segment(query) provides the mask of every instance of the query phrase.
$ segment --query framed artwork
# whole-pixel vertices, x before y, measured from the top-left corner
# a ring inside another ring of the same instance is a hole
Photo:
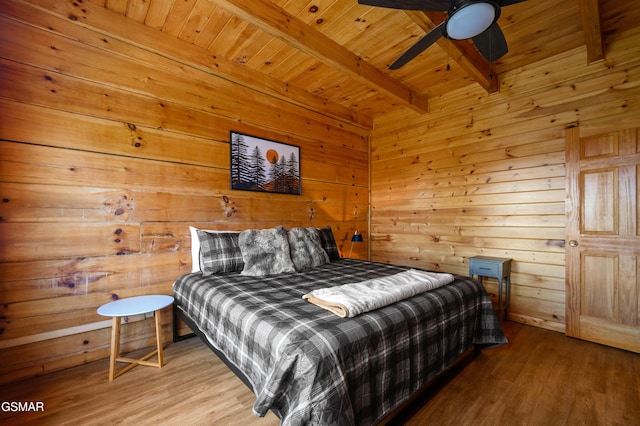
[[[300,168],[300,148],[296,146],[277,142],[266,139],[231,131],[230,136],[230,167],[231,189],[301,195]]]

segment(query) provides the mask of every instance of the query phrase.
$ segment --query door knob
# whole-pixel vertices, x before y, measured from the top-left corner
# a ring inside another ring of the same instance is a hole
[[[570,240],[569,243],[570,247],[577,247],[579,245],[577,241],[575,240]]]

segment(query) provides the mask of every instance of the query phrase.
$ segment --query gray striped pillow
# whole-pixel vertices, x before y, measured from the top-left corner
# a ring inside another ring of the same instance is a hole
[[[340,256],[332,230],[331,226],[326,226],[326,227],[318,229],[320,236],[320,240],[322,247],[325,251],[329,257],[330,261],[339,260]]]

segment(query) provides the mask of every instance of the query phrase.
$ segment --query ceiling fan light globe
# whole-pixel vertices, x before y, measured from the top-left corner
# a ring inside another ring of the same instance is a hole
[[[448,38],[459,40],[471,38],[483,32],[493,23],[496,18],[496,9],[493,4],[484,2],[466,4],[449,15],[446,26],[445,31]]]

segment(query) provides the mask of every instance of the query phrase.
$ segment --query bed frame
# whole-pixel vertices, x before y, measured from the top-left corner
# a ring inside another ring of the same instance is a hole
[[[223,361],[225,365],[231,369],[237,377],[241,379],[244,384],[253,392],[252,386],[250,382],[243,372],[241,371],[232,363],[228,359],[225,355],[211,344],[204,333],[200,330],[193,320],[183,311],[181,307],[174,303],[173,308],[173,315],[174,319],[173,324],[173,342],[176,342],[184,340],[197,336],[212,350],[219,359]],[[178,335],[178,320],[182,320],[192,331],[192,333],[181,336]]]
[[[480,354],[481,350],[478,345],[474,345],[465,352],[450,366],[431,380],[410,398],[382,421],[380,425],[387,425],[392,426],[404,424],[409,419],[440,390]],[[174,303],[173,310],[173,342],[177,342],[198,336],[233,373],[253,392],[253,389],[250,382],[244,374],[232,363],[228,360],[226,356],[211,344],[205,335],[197,326],[193,320],[183,311],[181,307]],[[178,323],[181,319],[193,332],[182,336],[178,335]]]

